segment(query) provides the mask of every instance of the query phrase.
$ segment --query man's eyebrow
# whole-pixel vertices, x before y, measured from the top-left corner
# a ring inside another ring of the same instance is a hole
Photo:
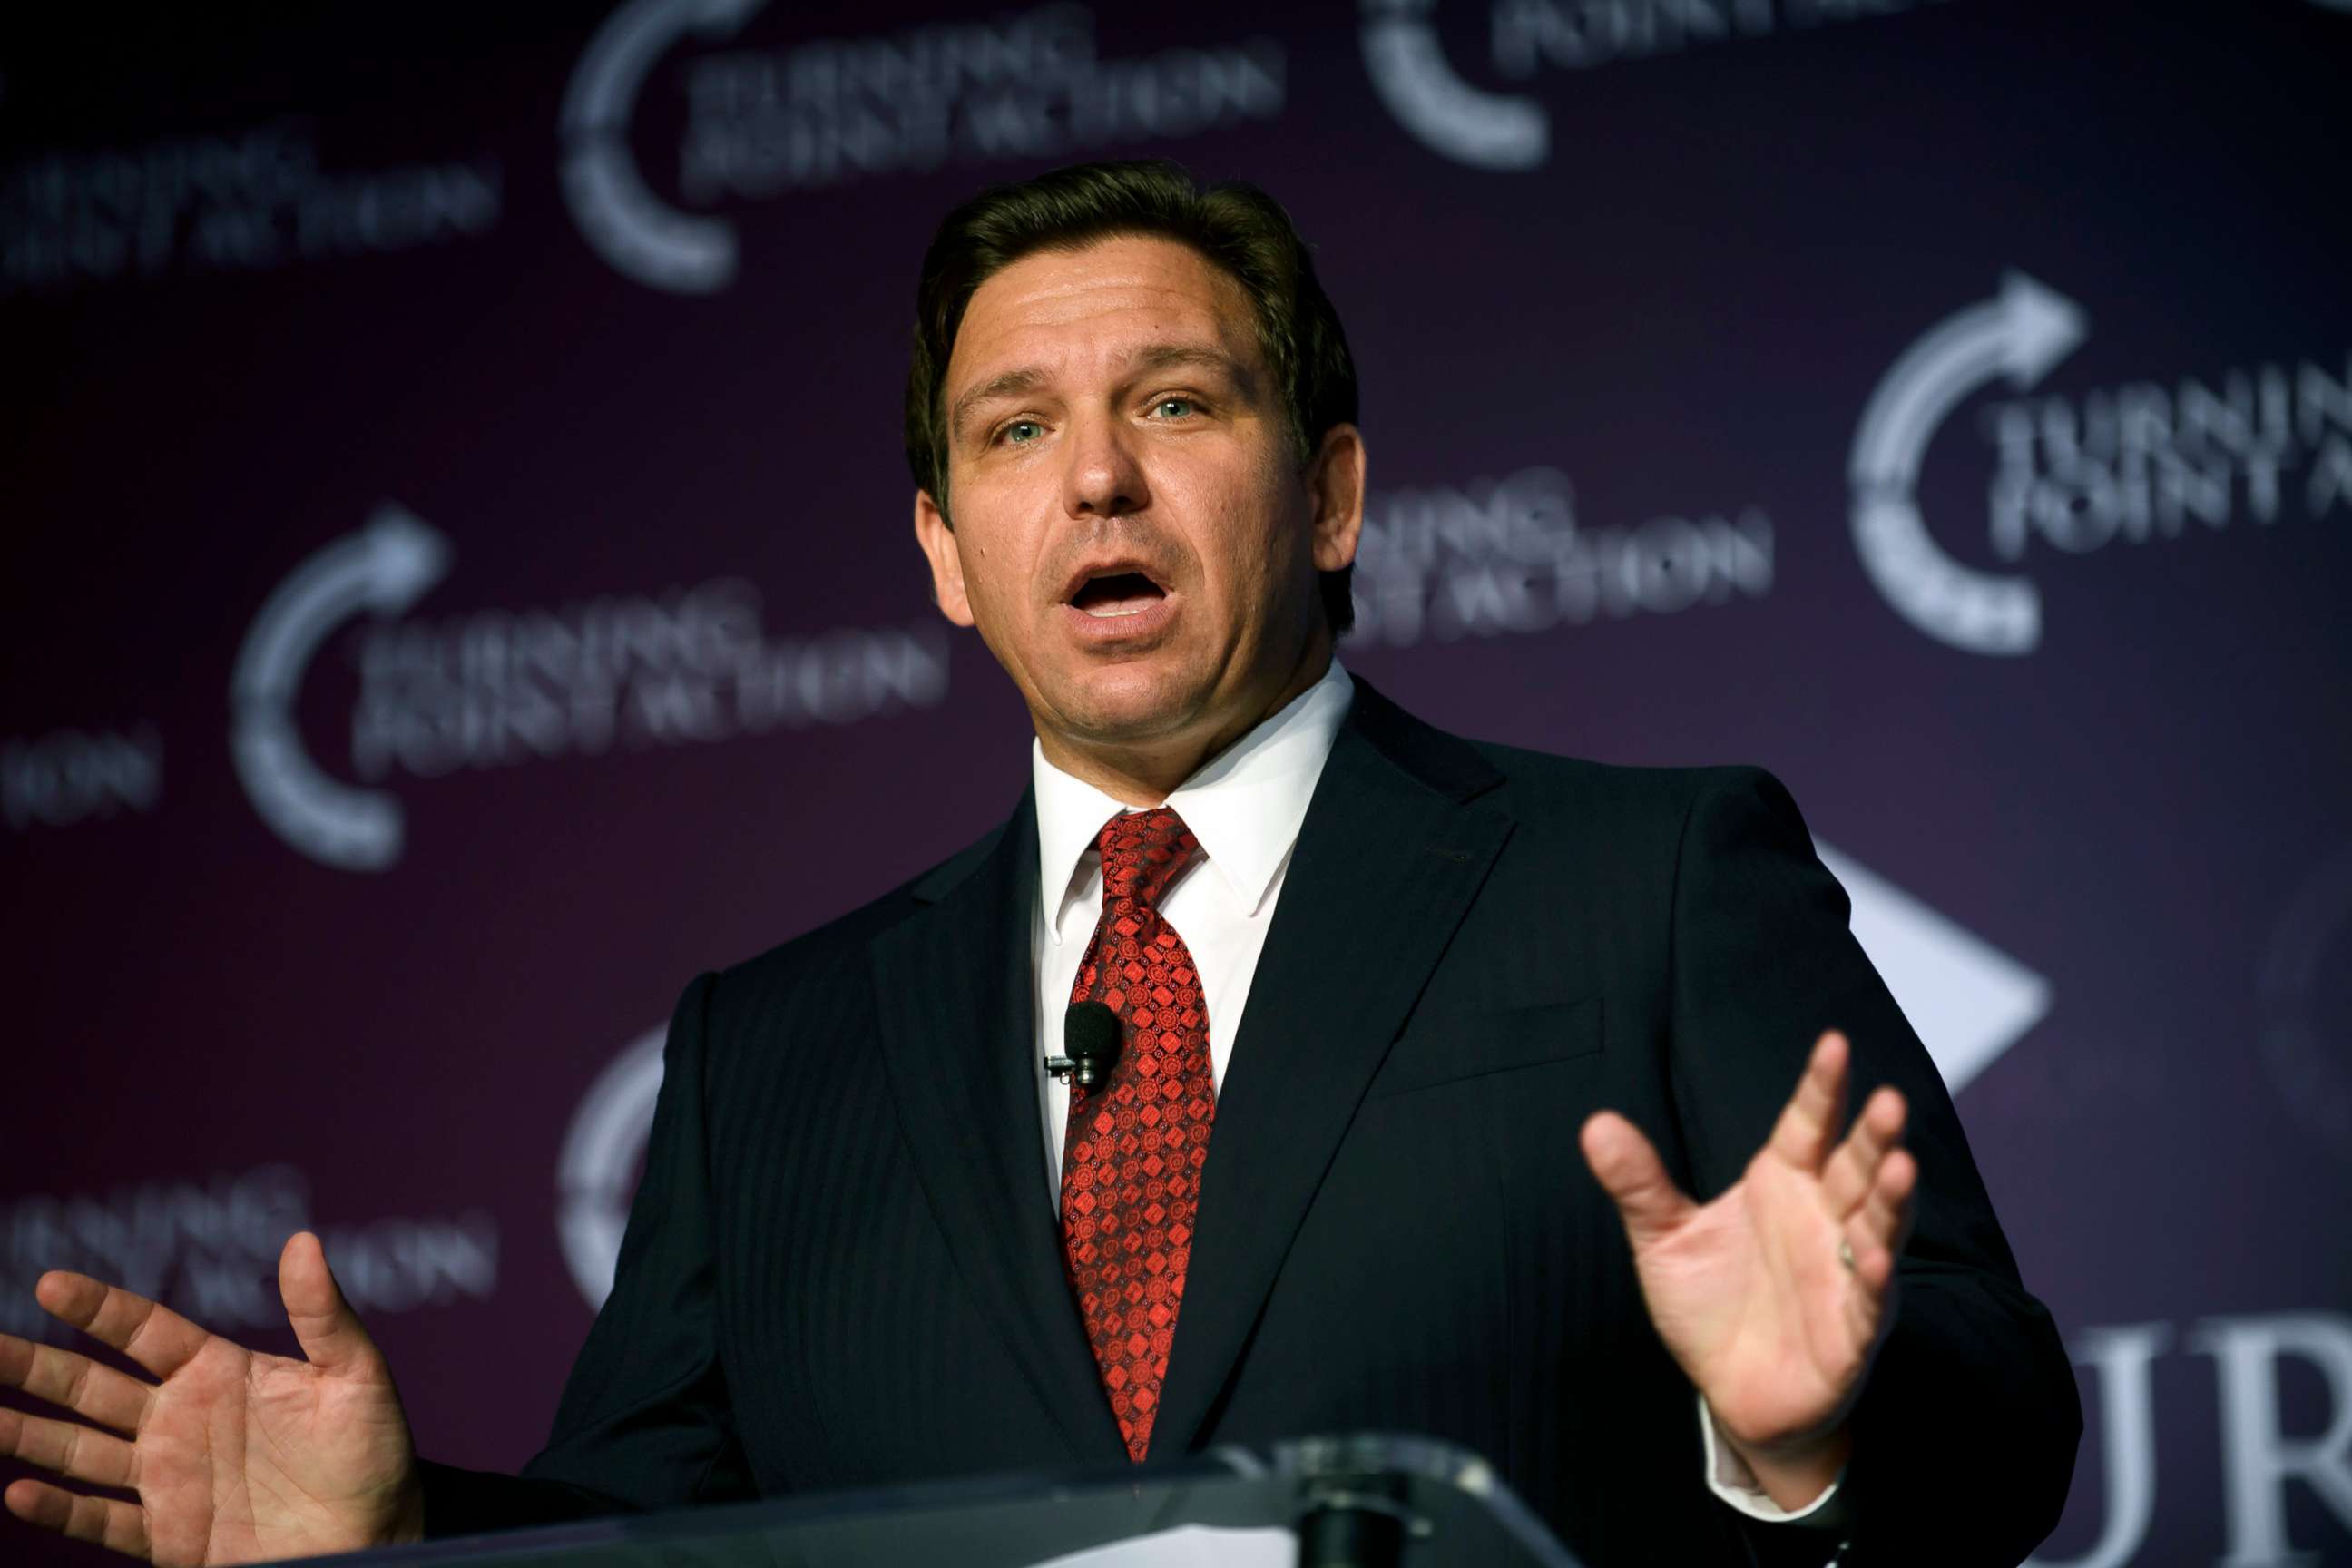
[[[1217,372],[1230,379],[1245,392],[1255,391],[1255,381],[1246,365],[1221,349],[1196,344],[1162,344],[1143,351],[1134,359],[1137,371],[1143,372],[1195,366]]]
[[[968,390],[957,399],[950,412],[950,430],[952,437],[960,439],[973,408],[989,401],[1029,392],[1045,384],[1048,378],[1046,373],[1040,367],[1027,367],[1003,373]]]
[[[1133,356],[1130,375],[1185,367],[1200,367],[1224,375],[1246,395],[1255,393],[1255,379],[1246,365],[1221,349],[1199,344],[1171,343],[1150,346]],[[1051,379],[1044,368],[1033,366],[1007,371],[972,387],[957,398],[950,411],[949,424],[951,437],[961,439],[972,411],[990,401],[1026,394],[1046,384]]]

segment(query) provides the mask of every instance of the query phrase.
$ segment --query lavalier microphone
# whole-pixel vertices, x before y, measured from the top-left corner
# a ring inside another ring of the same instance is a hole
[[[1046,1071],[1083,1088],[1094,1088],[1108,1076],[1121,1045],[1122,1025],[1117,1014],[1103,1002],[1088,1000],[1073,1004],[1065,1014],[1064,1055],[1045,1058]]]

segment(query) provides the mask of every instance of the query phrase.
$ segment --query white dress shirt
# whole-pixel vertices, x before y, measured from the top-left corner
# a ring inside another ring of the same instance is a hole
[[[1158,908],[1192,955],[1205,994],[1213,1081],[1222,1091],[1235,1036],[1308,803],[1353,699],[1353,683],[1335,659],[1319,680],[1181,783],[1166,799],[1200,842],[1201,852],[1160,898]],[[1037,1078],[1048,1194],[1057,1208],[1069,1087],[1043,1069],[1044,1058],[1062,1055],[1066,1008],[1102,906],[1102,879],[1097,840],[1105,823],[1129,807],[1047,762],[1041,745],[1033,742],[1033,781],[1037,816],[1040,895],[1033,926]],[[1836,1480],[1804,1510],[1783,1510],[1756,1486],[1753,1475],[1719,1435],[1702,1398],[1699,1408],[1708,1486],[1725,1501],[1752,1517],[1777,1521],[1807,1518],[1823,1508],[1839,1489]]]
[[[1207,1009],[1213,1081],[1222,1090],[1232,1047],[1291,855],[1312,794],[1352,700],[1352,682],[1334,661],[1320,679],[1179,785],[1165,801],[1200,841],[1201,852],[1160,896],[1157,907],[1192,956]],[[1068,1095],[1067,1083],[1043,1072],[1043,1057],[1062,1055],[1064,1014],[1102,906],[1102,875],[1097,840],[1104,825],[1127,806],[1054,766],[1033,742],[1033,770],[1039,836],[1040,896],[1034,942],[1041,1090],[1049,1190],[1056,1204]]]

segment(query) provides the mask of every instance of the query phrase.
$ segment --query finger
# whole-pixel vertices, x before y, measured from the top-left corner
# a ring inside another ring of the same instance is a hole
[[[1846,1237],[1855,1254],[1854,1278],[1857,1288],[1845,1292],[1845,1316],[1856,1349],[1864,1349],[1875,1343],[1890,1324],[1895,1310],[1895,1259],[1891,1251],[1854,1234],[1854,1222],[1850,1222]]]
[[[1656,1236],[1675,1228],[1696,1205],[1675,1184],[1649,1140],[1628,1120],[1613,1111],[1601,1111],[1587,1120],[1580,1134],[1580,1148],[1596,1178],[1619,1207],[1633,1243],[1639,1247]]]
[[[1842,1235],[1853,1258],[1853,1275],[1859,1288],[1847,1292],[1847,1315],[1858,1346],[1873,1343],[1892,1318],[1897,1260],[1908,1226],[1909,1197],[1916,1184],[1916,1163],[1906,1151],[1897,1150],[1888,1153],[1868,1200],[1842,1226]]]
[[[152,1387],[88,1357],[0,1333],[0,1387],[11,1387],[119,1431],[135,1433],[142,1427],[155,1398]]]
[[[196,1355],[210,1335],[192,1321],[144,1297],[80,1274],[59,1271],[45,1274],[36,1286],[36,1299],[47,1311],[125,1354],[159,1378],[167,1378]]]
[[[1907,1109],[1901,1093],[1890,1088],[1881,1088],[1871,1096],[1849,1133],[1831,1157],[1823,1174],[1822,1203],[1832,1217],[1843,1220],[1863,1202],[1877,1176],[1881,1162],[1901,1137]]]
[[[141,1558],[151,1555],[143,1510],[129,1502],[81,1496],[43,1481],[21,1479],[9,1485],[4,1493],[6,1510],[28,1523]]]
[[[1860,1215],[1848,1222],[1841,1234],[1853,1255],[1853,1276],[1863,1288],[1861,1294],[1874,1300],[1885,1292],[1894,1270],[1894,1255],[1884,1240],[1873,1234]]]
[[[1916,1160],[1906,1151],[1896,1150],[1887,1155],[1859,1213],[1870,1238],[1897,1253],[1906,1237],[1915,1205],[1910,1202],[1916,1188]]]
[[[1794,1093],[1775,1125],[1768,1145],[1780,1158],[1810,1173],[1821,1170],[1838,1123],[1843,1101],[1849,1050],[1845,1038],[1836,1030],[1825,1032],[1817,1042]]]
[[[0,1409],[0,1453],[70,1479],[109,1488],[131,1489],[137,1487],[138,1459],[134,1446],[120,1438],[82,1425],[25,1415],[16,1411]]]
[[[280,1255],[279,1279],[281,1296],[291,1325],[306,1356],[317,1367],[331,1375],[375,1373],[382,1365],[380,1353],[335,1282],[318,1237],[306,1231],[290,1237]]]

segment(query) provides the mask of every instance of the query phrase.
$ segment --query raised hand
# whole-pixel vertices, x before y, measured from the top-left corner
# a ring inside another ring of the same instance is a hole
[[[422,1502],[409,1429],[384,1360],[336,1287],[318,1239],[305,1232],[290,1238],[280,1258],[279,1289],[306,1361],[251,1352],[146,1299],[78,1274],[50,1272],[36,1285],[44,1310],[125,1354],[160,1381],[150,1384],[71,1352],[0,1333],[0,1381],[84,1418],[63,1422],[0,1410],[0,1451],[73,1481],[136,1492],[136,1502],[91,1496],[43,1481],[17,1480],[5,1491],[6,1510],[32,1523],[173,1568],[198,1568],[336,1552],[421,1539]]]
[[[1769,1139],[1734,1186],[1703,1206],[1677,1189],[1648,1140],[1625,1118],[1606,1110],[1588,1119],[1580,1136],[1584,1156],[1624,1219],[1645,1301],[1661,1339],[1706,1401],[1717,1423],[1777,1500],[1791,1507],[1820,1492],[1849,1451],[1843,1424],[1894,1314],[1895,1258],[1907,1234],[1917,1171],[1911,1154],[1898,1147],[1907,1110],[1900,1092],[1884,1087],[1872,1096],[1845,1140],[1832,1147],[1844,1100],[1850,1051],[1844,1037],[1824,1033]]]

